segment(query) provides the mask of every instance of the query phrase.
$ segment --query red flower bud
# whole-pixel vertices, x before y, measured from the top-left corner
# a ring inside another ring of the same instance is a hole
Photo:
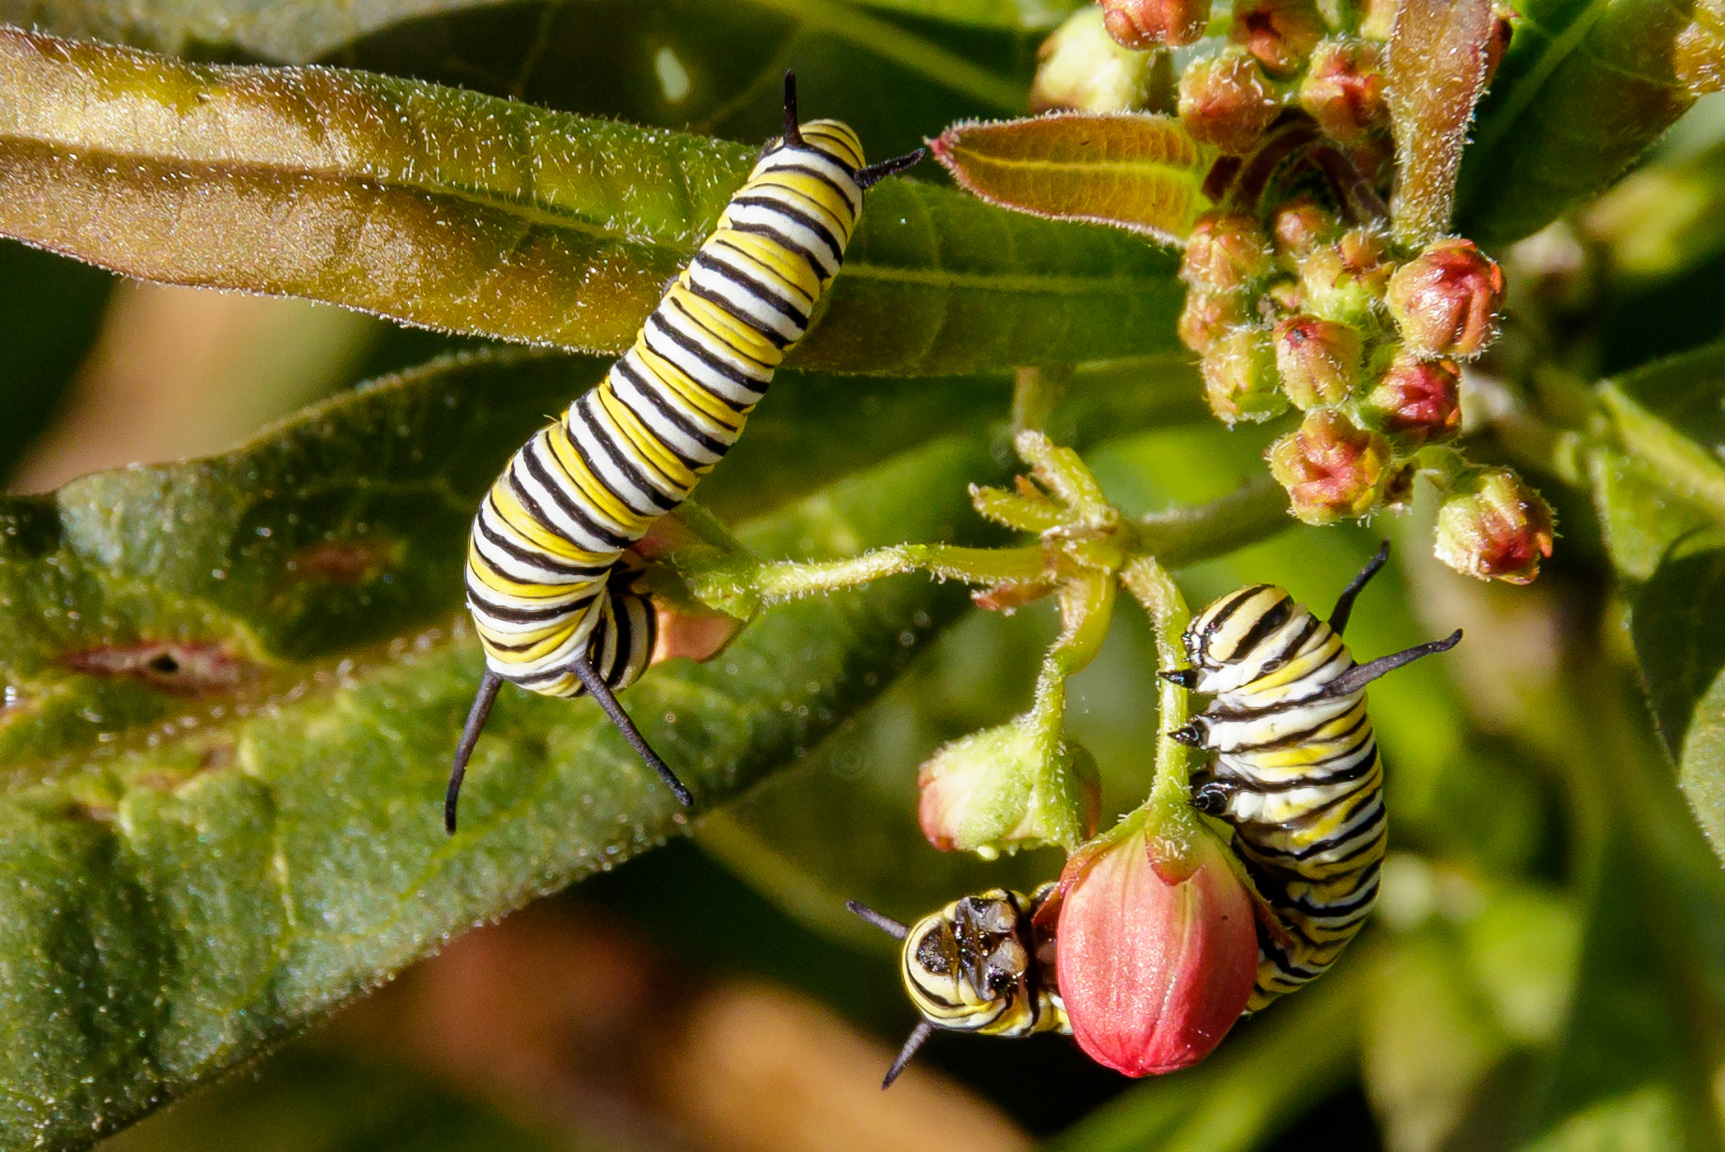
[[[1345,517],[1361,517],[1377,506],[1382,495],[1391,456],[1389,447],[1382,437],[1357,427],[1343,414],[1332,409],[1316,409],[1307,413],[1299,429],[1286,435],[1271,446],[1268,454],[1272,473],[1289,493],[1292,513],[1307,524],[1326,524]]]
[[[1553,543],[1553,519],[1550,507],[1509,468],[1484,470],[1460,481],[1439,509],[1435,546],[1436,556],[1455,571],[1481,579],[1496,579],[1516,584],[1531,583],[1538,575],[1540,560],[1551,555]]]
[[[1341,402],[1349,396],[1359,379],[1362,353],[1362,340],[1358,331],[1350,326],[1305,315],[1298,315],[1281,321],[1274,329],[1276,361],[1282,389],[1295,406],[1302,410]]]
[[[1244,213],[1212,213],[1199,218],[1191,231],[1182,257],[1180,277],[1191,285],[1219,292],[1231,292],[1245,289],[1272,269],[1272,254],[1269,241],[1254,218]]]
[[[1178,115],[1191,136],[1234,154],[1248,153],[1281,109],[1276,91],[1255,59],[1242,52],[1227,52],[1212,58],[1195,60],[1186,66],[1178,84]]]
[[[1229,38],[1243,47],[1271,73],[1285,76],[1297,71],[1325,33],[1326,25],[1311,0],[1236,0],[1234,19]]]
[[[1180,338],[1185,346],[1202,355],[1208,352],[1219,338],[1232,329],[1247,325],[1253,318],[1248,314],[1246,298],[1236,293],[1215,293],[1194,289],[1188,292],[1177,328]]]
[[[1503,300],[1504,284],[1501,269],[1468,240],[1458,238],[1435,241],[1420,255],[1397,270],[1390,280],[1386,301],[1407,345],[1418,355],[1466,357],[1480,353],[1495,336],[1494,317]]]
[[[1110,35],[1123,46],[1134,49],[1147,49],[1163,45],[1178,46],[1193,43],[1202,36],[1210,14],[1211,0],[1101,0],[1105,25]]]
[[[1299,88],[1300,103],[1330,137],[1345,144],[1357,143],[1389,126],[1389,113],[1381,64],[1382,48],[1372,42],[1360,40],[1329,40],[1319,45],[1312,55],[1311,65]]]
[[[1459,400],[1459,370],[1454,361],[1442,359],[1422,361],[1399,351],[1389,367],[1363,399],[1362,412],[1376,427],[1395,438],[1405,449],[1413,450],[1426,443],[1448,439],[1459,430],[1461,419]]]
[[[1278,388],[1275,353],[1268,333],[1255,329],[1233,329],[1214,339],[1199,365],[1206,385],[1206,397],[1214,414],[1230,426],[1240,421],[1263,422],[1287,410],[1287,400]]]
[[[1272,232],[1278,252],[1291,257],[1303,256],[1331,240],[1341,228],[1335,214],[1322,207],[1313,199],[1302,196],[1284,204],[1275,213],[1272,224]]]
[[[1257,938],[1249,897],[1214,836],[1200,828],[1180,860],[1166,859],[1166,846],[1147,834],[1141,822],[1119,826],[1126,831],[1089,844],[1070,857],[1062,877],[1057,929],[1057,980],[1074,1036],[1085,1052],[1101,1064],[1133,1077],[1170,1072],[1197,1063],[1217,1045],[1243,1011],[1254,987],[1258,962]]]

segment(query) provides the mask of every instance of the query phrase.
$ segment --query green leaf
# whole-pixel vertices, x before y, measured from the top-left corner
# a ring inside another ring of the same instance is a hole
[[[1636,596],[1632,620],[1632,636],[1655,719],[1667,752],[1680,768],[1682,784],[1703,825],[1716,844],[1725,844],[1725,677],[1720,676],[1725,667],[1725,550],[1708,549],[1667,558]]]
[[[669,276],[689,257],[749,168],[749,148],[553,113],[468,92],[344,71],[216,68],[11,32],[0,48],[0,231],[144,278],[312,297],[448,330],[612,352],[626,347]],[[1117,235],[997,212],[953,191],[896,179],[877,189],[823,318],[794,355],[799,365],[915,374],[1130,355],[1171,349],[1180,295],[1172,258]]]
[[[1397,238],[1409,245],[1426,244],[1447,230],[1454,200],[1455,183],[1474,108],[1484,87],[1487,47],[1496,20],[1489,0],[1403,0],[1398,4],[1385,73],[1386,90],[1397,147],[1399,174],[1391,208]]]
[[[451,358],[319,406],[224,458],[86,477],[49,498],[13,498],[0,513],[0,677],[8,686],[0,733],[11,780],[52,779],[0,800],[0,1008],[9,1020],[0,1060],[11,1093],[0,1107],[0,1144],[84,1140],[248,1055],[400,966],[450,932],[662,839],[683,819],[590,706],[507,692],[474,764],[463,836],[450,842],[435,831],[440,780],[479,665],[463,624],[452,631],[467,523],[482,491],[519,440],[603,370],[603,363],[526,350]],[[888,683],[913,641],[948,619],[956,598],[914,578],[765,616],[713,665],[658,668],[624,698],[659,746],[715,798],[791,758]],[[973,524],[964,483],[995,471],[981,442],[948,437],[743,531],[763,555],[825,555],[906,539],[939,539]],[[825,455],[846,466],[969,424],[944,386],[897,398],[893,381],[839,382],[787,371],[750,427],[784,466]],[[752,501],[721,469],[712,488],[737,509]],[[754,507],[796,488],[780,479]]]
[[[1201,188],[1216,151],[1193,140],[1175,118],[1153,115],[1072,113],[990,123],[964,123],[953,126],[931,143],[935,156],[963,188],[989,203],[1035,216],[1113,225],[1171,244],[1187,236],[1197,214],[1211,206]]]
[[[1522,19],[1480,114],[1461,170],[1456,229],[1488,246],[1503,246],[1533,232],[1609,185],[1693,103],[1694,97],[1674,73],[1677,38],[1691,22],[1689,7],[1662,0],[1532,0],[1517,6]]]

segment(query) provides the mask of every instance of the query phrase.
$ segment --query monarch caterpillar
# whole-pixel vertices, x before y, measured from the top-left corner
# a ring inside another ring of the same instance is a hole
[[[937,1028],[1003,1037],[1021,1037],[1045,1031],[1071,1032],[1056,982],[1053,938],[1035,924],[1035,916],[1058,887],[1052,882],[1040,886],[1028,897],[1002,888],[960,898],[908,927],[852,900],[846,904],[852,912],[902,941],[901,977],[910,999],[924,1018],[911,1033],[883,1080],[883,1088],[891,1085],[924,1042]]]
[[[646,742],[614,697],[648,666],[654,642],[653,610],[623,554],[681,502],[735,442],[786,353],[804,336],[812,310],[837,272],[861,212],[864,189],[922,159],[923,149],[866,167],[859,138],[848,126],[832,120],[797,121],[794,73],[785,74],[783,133],[767,144],[747,181],[730,200],[713,233],[667,289],[633,343],[598,386],[574,401],[560,421],[537,432],[513,458],[481,504],[471,533],[466,572],[467,601],[488,662],[458,745],[446,797],[445,824],[451,833],[466,766],[503,680],[552,696],[593,695],[643,759],[687,806],[692,795]]]
[[[1182,639],[1193,668],[1160,673],[1178,686],[1214,697],[1203,713],[1169,735],[1189,745],[1217,753],[1212,763],[1193,775],[1193,806],[1233,826],[1233,847],[1261,897],[1258,975],[1247,1010],[1253,1011],[1321,976],[1360,928],[1375,902],[1386,838],[1382,764],[1366,708],[1366,684],[1419,658],[1454,647],[1462,632],[1357,666],[1342,639],[1356,596],[1388,559],[1388,542],[1344,590],[1326,623],[1275,585],[1253,584],[1217,599],[1192,620]]]

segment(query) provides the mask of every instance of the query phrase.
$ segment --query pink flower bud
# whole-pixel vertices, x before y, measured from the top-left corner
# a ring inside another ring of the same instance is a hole
[[[1058,983],[1074,1036],[1084,1051],[1099,1063],[1133,1077],[1171,1072],[1198,1062],[1217,1045],[1243,1011],[1254,987],[1258,963],[1257,937],[1249,897],[1214,836],[1199,827],[1179,859],[1167,859],[1165,846],[1139,823],[1119,825],[1126,833],[1099,839],[1071,856],[1063,873],[1056,934]]]
[[[1272,222],[1272,232],[1278,252],[1289,257],[1300,257],[1331,241],[1340,230],[1340,224],[1334,213],[1322,207],[1310,197],[1302,196],[1283,204],[1276,212]]]
[[[1468,240],[1457,238],[1435,241],[1421,255],[1400,267],[1390,279],[1386,301],[1407,345],[1418,355],[1468,357],[1481,352],[1495,336],[1494,317],[1503,300],[1504,284],[1501,269]]]
[[[1181,264],[1180,277],[1191,285],[1219,292],[1243,291],[1272,269],[1272,254],[1269,241],[1255,219],[1245,213],[1212,213],[1198,218],[1188,238]]]
[[[1363,345],[1359,332],[1350,326],[1305,315],[1298,315],[1282,320],[1274,329],[1276,361],[1282,389],[1295,406],[1302,410],[1339,403],[1348,397],[1359,380]]]
[[[1115,41],[1128,48],[1147,49],[1163,45],[1178,46],[1193,43],[1202,36],[1209,17],[1212,0],[1101,0],[1106,28]]]
[[[1360,40],[1330,40],[1318,45],[1299,91],[1301,105],[1330,137],[1347,145],[1360,142],[1389,126],[1389,111],[1381,65],[1382,49],[1372,42]]]
[[[1287,400],[1278,387],[1275,352],[1269,334],[1257,329],[1233,329],[1215,339],[1201,360],[1200,369],[1205,382],[1206,397],[1214,414],[1230,426],[1240,421],[1263,422],[1287,410]]]
[[[1540,560],[1551,555],[1553,543],[1553,519],[1550,507],[1509,468],[1485,469],[1459,481],[1438,512],[1435,551],[1439,559],[1456,571],[1482,579],[1496,579],[1515,584],[1531,583],[1538,575]]]
[[[1092,834],[1099,814],[1099,778],[1093,757],[1073,740],[1054,740],[1025,716],[1005,725],[976,732],[940,747],[918,772],[919,818],[923,832],[933,846],[944,851],[973,851],[988,860],[1002,853],[1053,844],[1070,848]]]
[[[1234,18],[1229,37],[1257,59],[1272,74],[1286,76],[1298,70],[1325,33],[1326,25],[1311,0],[1236,0]]]
[[[1179,336],[1185,346],[1202,355],[1208,352],[1219,338],[1232,329],[1247,325],[1252,319],[1247,310],[1247,303],[1241,294],[1208,292],[1195,288],[1188,292],[1177,326]]]
[[[1300,428],[1275,441],[1268,453],[1272,473],[1288,492],[1294,516],[1309,524],[1327,524],[1345,517],[1361,517],[1377,506],[1382,494],[1391,455],[1384,438],[1355,426],[1344,414],[1332,409],[1316,409],[1307,413]]]
[[[1405,449],[1412,450],[1428,442],[1438,442],[1452,437],[1460,428],[1459,369],[1454,361],[1441,359],[1423,361],[1399,350],[1389,367],[1363,399],[1361,412],[1373,425],[1392,437]]]
[[[1249,152],[1281,109],[1278,95],[1256,60],[1245,52],[1231,51],[1212,58],[1193,60],[1184,70],[1178,83],[1178,114],[1187,131],[1198,140],[1213,144],[1224,152],[1238,154]]]

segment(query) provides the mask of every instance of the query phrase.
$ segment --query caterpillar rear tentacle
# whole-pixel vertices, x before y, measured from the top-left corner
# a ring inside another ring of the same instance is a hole
[[[658,520],[678,507],[735,442],[786,354],[803,338],[815,305],[836,275],[862,210],[864,188],[921,160],[923,149],[869,166],[855,131],[834,120],[798,121],[794,74],[786,73],[782,135],[770,143],[688,266],[671,282],[634,342],[597,387],[575,400],[559,422],[541,430],[518,452],[482,502],[469,540],[466,599],[486,655],[487,668],[459,744],[446,796],[445,823],[451,833],[467,764],[502,681],[552,696],[594,695],[637,752],[686,806],[694,797],[642,736],[612,694],[634,683],[650,661],[655,636],[653,604],[634,584],[640,565],[625,554]]]

